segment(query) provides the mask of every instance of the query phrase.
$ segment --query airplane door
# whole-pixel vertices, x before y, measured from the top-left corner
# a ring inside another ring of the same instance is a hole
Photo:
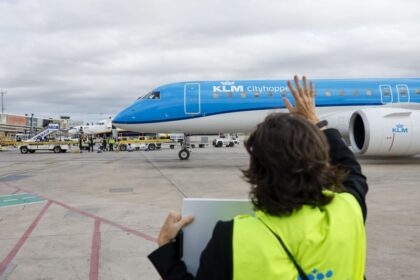
[[[379,88],[380,88],[381,98],[383,104],[390,103],[394,102],[393,101],[392,89],[390,85],[380,85]]]
[[[398,98],[398,102],[403,103],[407,103],[410,101],[410,97],[409,90],[408,86],[404,84],[399,84],[395,87],[397,88]]]
[[[185,114],[196,115],[196,114],[200,114],[201,110],[201,103],[200,88],[200,84],[198,83],[188,83],[184,85],[184,108]]]

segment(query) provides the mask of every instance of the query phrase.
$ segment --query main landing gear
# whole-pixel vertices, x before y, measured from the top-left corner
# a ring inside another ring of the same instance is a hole
[[[191,151],[190,150],[190,136],[186,134],[184,134],[184,138],[182,142],[181,149],[178,155],[181,160],[187,160],[190,156]]]

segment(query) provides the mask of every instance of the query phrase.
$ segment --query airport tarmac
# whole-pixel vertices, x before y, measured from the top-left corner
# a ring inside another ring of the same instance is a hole
[[[216,148],[194,149],[189,161],[179,161],[176,150],[141,152],[72,153],[60,154],[45,152],[22,155],[17,150],[0,152],[0,280],[51,279],[161,279],[146,257],[156,246],[156,237],[169,209],[181,210],[182,197],[247,198],[249,185],[242,179],[240,169],[246,168],[249,158],[241,145],[234,148]],[[367,264],[367,279],[420,279],[418,270],[420,263],[420,157],[403,159],[361,159],[363,169],[369,180],[367,235],[368,241]]]

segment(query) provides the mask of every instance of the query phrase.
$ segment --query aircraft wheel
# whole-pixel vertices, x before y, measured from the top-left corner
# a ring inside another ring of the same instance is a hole
[[[182,149],[179,153],[179,158],[182,160],[187,160],[189,158],[190,154],[190,152],[186,149]]]
[[[55,146],[57,147],[54,147],[53,152],[56,153],[60,153],[62,151],[60,147],[59,146]]]
[[[29,151],[27,147],[21,147],[20,150],[21,153],[24,154],[28,153],[28,151]]]
[[[126,151],[127,149],[127,145],[123,144],[119,145],[119,150],[122,151]]]

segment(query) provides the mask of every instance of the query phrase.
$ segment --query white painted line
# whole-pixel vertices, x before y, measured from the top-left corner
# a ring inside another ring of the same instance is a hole
[[[19,199],[6,199],[4,200],[2,201],[4,202],[16,201]]]

